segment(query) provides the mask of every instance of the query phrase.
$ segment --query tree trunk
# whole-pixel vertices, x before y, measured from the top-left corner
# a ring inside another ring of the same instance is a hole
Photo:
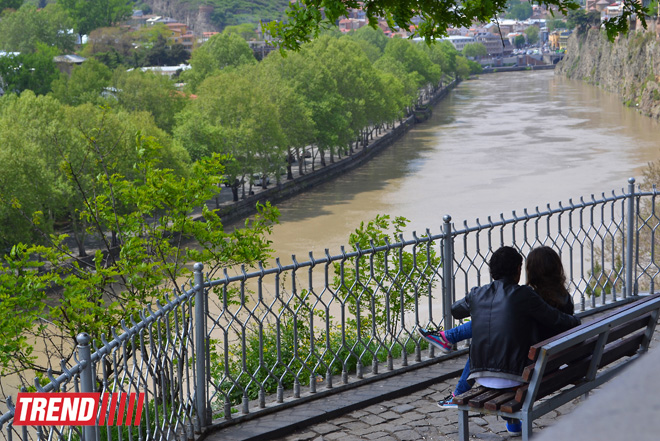
[[[240,184],[240,182],[237,178],[236,180],[235,178],[234,185],[231,186],[232,195],[233,197],[233,201],[236,202],[239,200],[238,192],[238,188]]]
[[[287,180],[293,180],[293,177],[291,163],[294,159],[294,156],[289,147],[287,154]],[[279,174],[278,176],[278,182],[279,180]]]
[[[298,162],[298,166],[299,174],[301,177],[304,173],[303,172],[304,160],[305,162],[304,153],[305,149],[303,147],[303,154],[301,155],[300,149],[296,149],[296,154]]]

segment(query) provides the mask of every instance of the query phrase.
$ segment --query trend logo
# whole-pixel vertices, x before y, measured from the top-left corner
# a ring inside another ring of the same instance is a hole
[[[139,425],[144,405],[145,393],[131,393],[22,393],[18,394],[14,417],[13,425],[18,426],[26,425],[45,426],[69,426],[112,425],[122,426]]]

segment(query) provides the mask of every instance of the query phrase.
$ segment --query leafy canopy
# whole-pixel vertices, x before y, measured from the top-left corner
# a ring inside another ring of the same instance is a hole
[[[280,41],[281,48],[298,50],[302,44],[317,36],[322,29],[333,27],[340,17],[348,16],[349,9],[364,9],[370,26],[376,28],[380,16],[385,19],[390,28],[415,29],[415,34],[422,37],[429,43],[439,37],[445,36],[449,27],[470,27],[473,22],[487,22],[506,10],[508,0],[466,0],[460,2],[456,0],[439,1],[433,0],[374,0],[366,3],[356,0],[301,0],[291,4],[286,12],[287,19],[280,22],[272,22],[262,25],[264,30]],[[604,23],[610,40],[618,34],[628,32],[630,19],[637,17],[646,28],[645,13],[643,6],[635,0],[624,0],[623,12],[620,16],[611,18]],[[538,4],[557,7],[562,14],[580,8],[577,0],[540,0]],[[416,26],[412,19],[417,16],[421,17],[421,22]]]

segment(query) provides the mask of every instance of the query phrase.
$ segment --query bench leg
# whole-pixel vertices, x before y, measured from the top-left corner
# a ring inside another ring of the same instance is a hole
[[[522,439],[523,441],[527,441],[531,438],[532,434],[532,433],[533,422],[529,416],[523,420],[521,420],[522,426]]]
[[[469,439],[468,410],[459,410],[458,418],[459,440],[462,441],[468,441]]]

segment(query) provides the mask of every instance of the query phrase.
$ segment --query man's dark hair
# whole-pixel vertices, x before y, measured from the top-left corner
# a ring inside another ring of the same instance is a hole
[[[491,279],[496,280],[506,278],[514,278],[517,276],[522,264],[523,259],[519,252],[515,248],[508,246],[504,246],[495,251],[491,257],[489,264]]]

